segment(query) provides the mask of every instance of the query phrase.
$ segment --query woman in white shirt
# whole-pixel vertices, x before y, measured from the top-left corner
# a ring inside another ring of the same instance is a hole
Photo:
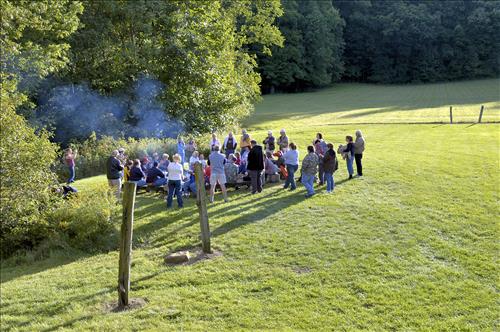
[[[189,160],[189,168],[192,172],[194,169],[194,164],[197,162],[199,162],[199,155],[198,151],[194,151],[192,154],[192,155]]]
[[[211,151],[213,151],[213,149],[216,145],[217,146],[221,148],[221,145],[217,137],[216,133],[213,133],[209,144],[210,150]]]
[[[184,171],[183,167],[181,163],[181,158],[179,154],[175,154],[173,157],[173,161],[168,166],[168,187],[167,208],[171,208],[172,206],[173,195],[175,194],[177,198],[178,207],[181,208],[183,207],[183,203],[181,191],[182,185],[182,180]]]

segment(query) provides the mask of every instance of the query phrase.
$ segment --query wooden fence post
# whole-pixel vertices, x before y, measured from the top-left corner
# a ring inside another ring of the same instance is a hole
[[[196,183],[197,193],[197,204],[199,212],[200,218],[201,237],[202,243],[202,248],[204,253],[211,253],[210,236],[210,232],[208,219],[207,204],[206,202],[207,198],[205,186],[205,181],[202,164],[198,162],[194,166]]]
[[[134,208],[136,192],[136,184],[131,182],[125,182],[124,186],[122,203],[123,205],[123,211],[120,242],[119,267],[118,286],[118,307],[123,308],[129,304],[130,276],[131,261],[132,241],[133,228]]]
[[[479,116],[478,123],[481,123],[484,109],[484,105],[481,105],[480,113]]]
[[[452,107],[451,105],[449,110],[450,112],[450,124],[454,123],[453,122]]]

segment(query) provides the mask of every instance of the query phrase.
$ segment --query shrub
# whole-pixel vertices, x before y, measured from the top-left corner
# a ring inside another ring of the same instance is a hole
[[[105,136],[98,139],[94,133],[88,139],[80,143],[71,144],[71,148],[78,151],[78,156],[76,160],[76,177],[81,178],[103,174],[106,170],[106,162],[112,151],[122,147],[126,149],[126,154],[131,158],[141,158],[146,154],[151,155],[155,152],[162,153],[174,154],[177,150],[176,140],[169,138],[160,139],[156,138],[150,138],[136,139],[132,138],[126,139],[115,139],[111,137]],[[61,161],[55,168],[60,180],[65,180],[67,177],[67,169]]]
[[[85,193],[79,193],[62,202],[57,208],[49,212],[46,216],[48,223],[53,230],[55,234],[61,234],[70,246],[89,252],[104,250],[109,250],[117,247],[118,241],[116,237],[118,220],[119,208],[113,195],[110,194],[107,188],[99,188],[91,192]]]
[[[2,107],[0,114],[0,206],[1,226],[0,231],[1,255],[5,256],[20,248],[32,247],[42,239],[48,236],[48,226],[43,216],[46,210],[54,204],[53,196],[50,191],[50,187],[56,180],[50,168],[56,157],[57,146],[49,142],[48,134],[42,131],[38,136],[27,123],[24,118],[16,114],[13,107]]]

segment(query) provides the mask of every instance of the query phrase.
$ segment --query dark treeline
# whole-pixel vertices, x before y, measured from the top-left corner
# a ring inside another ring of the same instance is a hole
[[[263,92],[284,91],[290,92],[327,85],[338,80],[383,83],[429,82],[499,76],[500,34],[500,1],[436,1],[402,0],[330,1],[282,0],[284,15],[278,19],[278,25],[285,39],[285,48],[272,47],[273,58],[262,56],[259,60]]]

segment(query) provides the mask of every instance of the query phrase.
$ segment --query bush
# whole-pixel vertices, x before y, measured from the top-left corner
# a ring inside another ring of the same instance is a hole
[[[32,247],[48,235],[48,226],[44,216],[45,211],[55,204],[54,196],[50,191],[50,187],[55,183],[56,179],[50,168],[56,158],[57,146],[51,143],[47,133],[43,132],[38,136],[28,125],[24,118],[16,114],[13,107],[6,107],[2,106],[0,117],[0,206],[1,226],[0,230],[1,252],[2,256],[8,255],[20,248]]]
[[[60,234],[67,242],[71,246],[89,252],[105,250],[109,250],[117,247],[118,241],[116,237],[118,220],[119,208],[113,195],[110,194],[107,188],[99,188],[89,193],[79,193],[62,202],[57,208],[47,213],[46,217],[49,225],[54,230],[54,234]]]
[[[88,139],[80,143],[71,144],[71,148],[78,151],[78,156],[76,160],[76,165],[75,169],[77,178],[83,178],[103,174],[106,170],[106,162],[112,151],[122,147],[126,149],[126,154],[131,158],[141,158],[147,154],[151,156],[154,152],[163,153],[174,154],[177,150],[177,143],[175,139],[167,138],[163,139],[153,138],[133,139],[135,138],[123,139],[116,139],[106,136],[98,139],[94,133]],[[61,162],[54,168],[61,181],[66,180],[68,172],[64,164]]]

